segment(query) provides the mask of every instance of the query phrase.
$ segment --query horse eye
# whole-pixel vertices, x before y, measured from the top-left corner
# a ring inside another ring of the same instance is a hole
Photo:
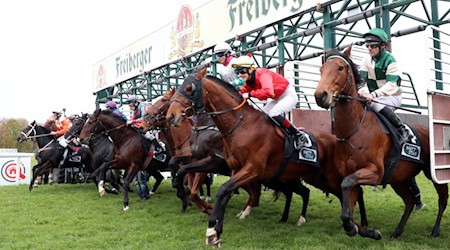
[[[345,68],[343,66],[339,66],[338,69],[338,71],[341,71]]]

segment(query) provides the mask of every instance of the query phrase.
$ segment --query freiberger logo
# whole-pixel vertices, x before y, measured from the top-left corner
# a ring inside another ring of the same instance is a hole
[[[21,167],[17,167],[17,163],[13,160],[11,160],[4,163],[1,169],[1,174],[3,179],[6,181],[11,183],[16,182],[17,178],[17,175],[19,175],[19,179],[22,180],[26,179],[25,172],[25,166],[22,165]]]
[[[169,60],[175,56],[179,56],[180,57],[184,56],[192,51],[194,47],[201,47],[204,45],[204,41],[200,39],[200,19],[198,11],[193,17],[190,7],[184,4],[181,9],[176,23],[176,27],[172,25],[171,40],[171,52],[169,56]]]

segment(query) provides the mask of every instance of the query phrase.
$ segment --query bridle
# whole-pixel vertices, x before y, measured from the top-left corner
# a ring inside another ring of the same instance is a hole
[[[345,91],[349,90],[353,87],[357,88],[356,87],[354,82],[351,77],[352,75],[350,62],[344,57],[340,55],[332,55],[327,58],[327,61],[331,59],[336,59],[334,58],[340,59],[346,63],[347,67],[347,77],[345,83],[340,90],[335,92],[330,103],[330,107],[335,107],[337,101],[351,101],[355,100],[365,104],[368,100],[353,97],[353,96],[341,94]],[[367,113],[367,105],[363,105],[364,111],[360,121],[357,127],[350,132],[347,136],[341,138],[337,137],[337,142],[348,142],[352,148],[356,148],[354,146],[348,139],[352,136],[357,133],[357,131],[361,128]]]
[[[97,117],[96,118],[96,119],[93,131],[91,129],[90,131],[89,140],[94,140],[96,136],[104,134],[105,135],[107,135],[114,144],[121,142],[125,136],[125,132],[121,133],[122,134],[119,140],[118,141],[114,141],[110,136],[110,132],[111,132],[118,129],[123,127],[128,128],[126,122],[125,124],[121,124],[117,126],[110,129],[107,128],[101,120]],[[101,125],[102,128],[103,129],[99,131],[98,127],[96,126]],[[90,118],[85,122],[87,123],[91,118]]]

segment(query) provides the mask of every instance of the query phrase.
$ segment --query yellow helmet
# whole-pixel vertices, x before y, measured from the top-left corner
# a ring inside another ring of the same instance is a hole
[[[239,68],[243,67],[248,68],[256,68],[256,64],[252,57],[247,55],[244,55],[232,60],[231,62],[232,64],[231,66],[234,68]]]

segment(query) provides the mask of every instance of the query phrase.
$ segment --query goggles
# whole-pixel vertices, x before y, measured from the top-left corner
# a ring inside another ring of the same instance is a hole
[[[381,43],[376,43],[370,42],[372,43],[366,43],[366,47],[369,48],[376,48],[380,47]]]
[[[225,54],[225,52],[220,52],[216,54],[216,57],[219,58],[223,57]]]
[[[248,69],[244,67],[239,67],[241,68],[236,68],[235,71],[236,74],[248,74]]]

